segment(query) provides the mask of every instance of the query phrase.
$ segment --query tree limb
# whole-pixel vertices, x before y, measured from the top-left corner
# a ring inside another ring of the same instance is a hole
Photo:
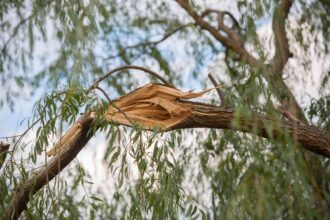
[[[199,15],[192,9],[187,0],[176,0],[181,7],[194,19],[195,23],[203,29],[206,30],[225,46],[231,49],[240,55],[241,60],[243,60],[248,63],[251,67],[258,68],[259,66],[259,62],[249,53],[246,50],[243,46],[232,40],[231,39],[224,36],[220,33],[218,29],[209,24],[208,22],[204,21],[203,16],[205,16],[205,12],[204,15]]]
[[[176,100],[182,104],[193,109],[187,118],[166,131],[187,128],[210,128],[227,129],[254,134],[265,138],[276,139],[284,137],[288,134],[303,147],[310,151],[324,156],[330,158],[330,133],[326,131],[313,127],[289,121],[277,121],[270,117],[259,113],[252,113],[249,115],[243,115],[233,109],[225,109],[212,105],[194,102]],[[70,163],[87,143],[94,134],[95,129],[92,129],[93,119],[90,115],[84,115],[76,121],[79,126],[74,126],[68,130],[74,129],[74,136],[70,137],[69,141],[65,143],[67,147],[53,158],[47,165],[42,168],[25,183],[22,183],[14,194],[10,203],[6,211],[1,216],[0,220],[14,219],[18,219],[21,214],[27,207],[30,198],[57,175]]]
[[[291,91],[287,86],[282,78],[283,70],[288,60],[292,55],[289,49],[289,45],[285,29],[285,22],[289,12],[293,3],[293,0],[282,0],[280,4],[275,8],[273,18],[273,30],[275,38],[275,49],[276,47],[275,55],[270,65],[267,69],[268,74],[265,75],[265,77],[270,84],[274,93],[275,93],[279,100],[281,104],[283,109],[285,109],[293,115],[305,123],[309,123],[308,122],[302,110],[297,101],[293,95]]]
[[[276,7],[275,7],[272,26],[274,34],[275,40],[275,49],[276,47],[275,55],[273,59],[271,64],[274,71],[278,74],[282,75],[282,71],[289,58],[293,55],[290,53],[288,39],[286,35],[285,26],[285,22],[293,2],[293,0],[282,0],[280,4]]]
[[[205,115],[195,114],[186,122],[178,125],[178,128],[194,128],[198,127],[227,129],[250,133],[269,139],[279,139],[283,134],[288,133],[306,149],[313,152],[324,156],[330,158],[330,133],[321,129],[303,124],[298,124],[293,121],[282,121],[278,123],[268,116],[257,113],[250,113],[253,115],[247,116],[241,116],[234,110],[217,110],[214,106],[206,105],[204,106],[199,104],[193,103],[195,109],[204,113],[208,112],[212,112],[212,115]],[[275,125],[276,126],[270,129],[270,125]]]
[[[290,90],[282,79],[282,72],[285,64],[290,56],[289,48],[285,33],[285,20],[292,4],[292,0],[283,0],[278,9],[279,16],[273,19],[273,28],[276,32],[275,35],[278,40],[275,41],[280,43],[278,49],[272,65],[267,65],[260,62],[247,51],[241,43],[236,43],[231,39],[224,36],[214,27],[202,19],[204,16],[212,12],[220,11],[216,10],[207,10],[200,16],[192,9],[187,0],[176,0],[179,4],[195,21],[202,29],[206,30],[225,46],[240,55],[239,60],[247,62],[252,68],[262,70],[262,74],[268,82],[273,92],[279,100],[283,108],[307,124],[307,121],[301,108]]]
[[[43,167],[34,175],[26,182],[21,184],[14,193],[6,211],[1,215],[0,219],[3,220],[18,219],[22,213],[27,207],[27,205],[30,199],[30,195],[33,195],[38,192],[41,188],[47,184],[67,166],[76,156],[80,151],[87,143],[93,135],[91,127],[93,120],[88,116],[84,115],[78,119],[77,123],[81,124],[80,130],[76,134],[70,141],[66,150],[60,153],[50,161]]]

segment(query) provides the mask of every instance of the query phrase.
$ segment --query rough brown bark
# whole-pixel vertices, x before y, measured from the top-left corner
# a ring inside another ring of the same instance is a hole
[[[275,38],[275,44],[276,48],[275,55],[272,62],[272,67],[275,73],[282,75],[282,71],[288,60],[292,55],[291,54],[289,48],[289,44],[285,29],[285,22],[293,2],[293,0],[282,0],[280,4],[275,8],[273,19],[273,25],[272,25]]]
[[[273,17],[273,22],[272,26],[274,35],[275,43],[275,55],[270,64],[267,68],[265,72],[265,77],[269,83],[273,92],[278,98],[281,104],[283,109],[285,109],[292,114],[302,121],[306,123],[308,122],[302,110],[291,91],[287,86],[282,78],[283,70],[289,59],[292,55],[289,48],[289,41],[286,35],[285,24],[287,18],[293,3],[293,0],[282,0],[278,6],[275,9]]]
[[[34,195],[37,192],[57,175],[72,161],[93,135],[92,132],[89,132],[93,120],[89,117],[83,116],[76,121],[81,125],[81,130],[77,134],[72,140],[66,151],[59,154],[50,161],[33,176],[26,182],[21,184],[16,190],[13,195],[10,203],[5,213],[2,213],[0,220],[18,219],[22,213],[27,207],[27,205],[30,199],[30,195]]]
[[[203,106],[204,105],[197,106],[193,107],[201,112],[213,113],[203,115],[194,113],[187,121],[177,126],[179,128],[197,128],[195,127],[214,128],[229,129],[244,132],[255,134],[262,137],[276,140],[288,134],[295,140],[301,144],[301,146],[310,151],[323,156],[330,158],[330,133],[319,128],[292,121],[275,121],[271,117],[257,113],[251,113],[251,115],[239,115],[233,110],[220,110],[216,107],[207,105]]]
[[[270,88],[271,90],[278,99],[281,104],[281,107],[292,114],[293,115],[298,119],[305,123],[308,123],[303,111],[300,107],[298,103],[290,89],[285,83],[283,80],[282,75],[275,74],[271,69],[267,69],[269,70],[266,70],[269,74],[266,75],[265,78],[269,83]]]
[[[195,111],[183,121],[168,130],[184,128],[198,128],[196,127],[210,128],[229,129],[258,135],[265,138],[274,139],[279,139],[288,134],[303,147],[308,150],[317,154],[330,158],[330,133],[320,129],[291,121],[276,121],[272,118],[258,113],[253,113],[249,115],[239,115],[234,110],[224,109],[215,106],[189,102],[184,102],[188,105],[191,105]],[[279,99],[283,107],[300,119],[304,118],[302,111],[290,90],[285,84],[282,78],[282,71],[290,56],[288,41],[285,34],[285,21],[292,4],[292,0],[283,0],[276,10],[273,22],[273,29],[275,37],[276,49],[275,56],[270,66],[261,63],[249,53],[246,50],[242,44],[236,42],[231,39],[224,36],[214,27],[205,21],[202,16],[195,12],[190,6],[187,0],[177,0],[183,9],[193,18],[197,25],[211,34],[220,42],[240,55],[240,59],[255,69],[264,68],[263,74],[270,85],[274,84],[274,93]],[[93,120],[86,116],[84,116],[77,121],[81,126],[81,131],[77,133],[75,137],[71,139],[67,149],[63,150],[51,160],[48,165],[41,169],[27,182],[22,184],[22,187],[15,192],[6,212],[2,214],[1,219],[18,219],[21,214],[26,208],[31,194],[34,194],[50,181],[69,164],[86,144],[93,134],[89,132]]]
[[[243,60],[248,63],[251,67],[258,68],[259,66],[259,62],[249,53],[246,50],[243,46],[233,40],[222,35],[218,30],[203,19],[203,16],[199,15],[197,12],[192,9],[187,0],[177,0],[177,1],[182,8],[191,16],[199,27],[209,32],[216,39],[227,47],[231,49],[240,55],[241,60]]]
[[[330,133],[326,131],[299,123],[281,120],[276,122],[272,117],[257,113],[252,113],[248,115],[240,115],[232,109],[223,109],[219,107],[211,105],[193,102],[182,102],[186,105],[190,106],[194,111],[185,120],[167,130],[187,128],[210,128],[229,129],[258,135],[265,138],[276,139],[288,134],[302,146],[308,150],[326,157],[330,158]],[[50,181],[72,161],[93,135],[92,128],[93,119],[87,116],[83,116],[77,121],[81,130],[74,135],[71,139],[65,150],[56,155],[46,166],[41,169],[25,183],[22,183],[20,188],[15,192],[9,205],[6,211],[1,217],[2,220],[13,219],[18,219],[21,214],[26,208],[30,198],[34,194]]]
[[[2,166],[4,161],[5,161],[8,151],[10,145],[1,141],[0,142],[0,170]]]
[[[267,65],[259,61],[248,52],[240,42],[236,42],[232,38],[228,38],[224,36],[214,27],[203,19],[203,16],[198,14],[189,4],[188,0],[177,0],[178,4],[189,14],[200,28],[207,31],[216,39],[228,48],[239,54],[240,60],[247,63],[251,67],[257,70],[260,70],[270,86],[274,94],[280,102],[283,108],[302,121],[307,122],[302,110],[291,91],[284,82],[282,76],[283,70],[287,62],[291,55],[285,29],[285,22],[293,2],[293,0],[282,0],[280,4],[275,9],[273,20],[273,28],[275,39],[275,44],[276,50],[275,55],[270,65]],[[210,11],[216,11],[215,9]]]

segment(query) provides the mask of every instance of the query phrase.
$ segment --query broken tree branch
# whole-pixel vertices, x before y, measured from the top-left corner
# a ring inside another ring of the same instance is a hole
[[[47,184],[57,175],[72,161],[93,135],[91,127],[93,120],[90,116],[84,115],[78,119],[77,123],[79,123],[80,127],[75,134],[75,136],[71,137],[70,141],[65,144],[67,144],[67,148],[56,156],[52,158],[52,160],[48,161],[47,165],[43,167],[34,175],[26,182],[21,184],[14,193],[8,207],[5,212],[1,214],[0,219],[3,220],[7,220],[18,219],[23,211],[27,208],[27,204],[34,194],[38,192],[41,188]],[[75,128],[71,128],[70,130]]]
[[[320,129],[302,124],[298,124],[291,121],[277,120],[271,117],[258,113],[243,114],[233,109],[225,109],[212,105],[202,103],[187,101],[187,99],[197,97],[208,91],[197,93],[183,92],[172,87],[156,84],[150,84],[140,88],[113,102],[134,121],[140,124],[142,128],[151,129],[160,125],[160,131],[167,131],[186,128],[210,128],[227,129],[254,134],[262,137],[276,140],[289,137],[300,143],[301,146],[308,150],[326,157],[330,158],[330,133]],[[70,163],[94,134],[93,123],[93,112],[82,116],[64,136],[59,144],[63,145],[51,161],[50,161],[26,182],[21,184],[19,188],[14,193],[12,199],[5,212],[0,218],[1,220],[14,219],[18,219],[21,214],[26,208],[29,201],[35,193],[50,181]],[[110,122],[114,122],[125,125],[131,126],[131,122],[127,121],[122,117],[115,117],[122,114],[116,112],[114,108],[110,104],[106,117]]]
[[[171,130],[177,128],[194,128],[199,127],[228,129],[255,134],[265,138],[276,139],[286,134],[289,134],[306,149],[313,152],[330,158],[330,133],[326,131],[300,123],[298,124],[294,121],[288,121],[277,119],[273,119],[265,115],[251,112],[251,114],[240,114],[233,110],[227,110],[211,105],[187,101],[189,99],[199,97],[210,90],[206,90],[198,93],[193,93],[183,92],[174,88],[158,84],[148,84],[122,97],[114,102],[132,121],[138,123],[143,129],[151,129],[156,126],[163,130]],[[116,109],[110,106],[105,116],[108,121],[126,125],[132,126]]]

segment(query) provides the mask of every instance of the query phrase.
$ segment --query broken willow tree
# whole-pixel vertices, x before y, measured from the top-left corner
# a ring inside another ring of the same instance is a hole
[[[329,19],[327,13],[330,5],[325,1],[240,1],[234,4],[230,1],[209,2],[177,0],[173,1],[142,1],[138,5],[133,1],[92,1],[81,3],[60,1],[3,3],[1,10],[1,29],[7,33],[2,41],[1,66],[2,82],[7,94],[6,104],[15,108],[13,95],[17,93],[11,83],[16,82],[20,91],[46,87],[56,91],[48,94],[36,104],[27,131],[20,135],[2,139],[12,145],[1,143],[0,213],[2,219],[16,219],[21,216],[28,218],[71,218],[152,219],[182,218],[231,219],[253,218],[260,219],[288,218],[329,219],[330,139],[328,65],[326,61],[328,54]],[[220,98],[213,96],[203,103],[189,100],[203,93],[181,91],[175,87],[190,87],[216,87]],[[58,41],[61,46],[54,46],[54,54],[41,71],[33,66],[42,51],[40,45],[53,43]],[[93,144],[86,149],[85,157],[79,158],[78,153],[96,133],[106,133],[107,147]],[[318,96],[307,99],[308,79],[317,74]],[[36,128],[33,143],[25,143],[26,134]],[[140,66],[124,66],[101,76],[103,71],[116,66],[133,64]],[[151,78],[143,78],[141,74],[127,69],[137,69],[150,73]],[[140,87],[156,77],[164,84],[150,84]],[[100,153],[93,156],[96,162],[91,163],[90,149]],[[10,15],[20,13],[16,23],[10,20]],[[21,42],[20,37],[28,35],[28,42]],[[157,74],[149,69],[158,69]],[[302,83],[292,84],[300,79]],[[321,63],[322,68],[314,68]],[[60,173],[68,165],[67,169]]]

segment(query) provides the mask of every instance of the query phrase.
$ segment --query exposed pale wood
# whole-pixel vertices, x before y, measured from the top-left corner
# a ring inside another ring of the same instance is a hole
[[[164,130],[174,126],[184,120],[191,115],[193,110],[192,107],[177,100],[186,100],[198,97],[211,90],[207,90],[197,93],[181,91],[172,87],[151,83],[136,90],[128,94],[113,102],[114,106],[110,105],[108,110],[105,116],[109,121],[113,121],[122,124],[132,126],[134,122],[138,123],[143,129],[153,129],[154,127],[158,127],[162,130]],[[127,121],[129,117],[130,121]]]
[[[75,134],[75,136],[71,138],[69,143],[67,143],[67,147],[48,162],[47,165],[38,170],[36,174],[31,177],[27,182],[23,183],[15,190],[11,200],[6,211],[2,213],[0,219],[3,220],[18,219],[23,211],[27,208],[27,204],[34,194],[37,192],[50,181],[69,164],[86,144],[93,135],[93,133],[88,131],[90,130],[93,120],[90,116],[83,116],[76,121],[82,126],[81,130]]]
[[[225,109],[212,105],[184,100],[200,96],[208,91],[197,93],[183,92],[168,86],[156,84],[149,84],[122,97],[114,102],[126,115],[136,123],[140,124],[142,128],[148,129],[157,126],[164,131],[187,128],[212,128],[227,129],[250,133],[266,138],[273,139],[281,139],[282,137],[291,136],[292,140],[299,142],[301,146],[308,150],[326,157],[330,158],[330,133],[320,129],[292,121],[276,120],[272,117],[265,115],[253,112],[249,114],[243,114],[232,109]],[[3,213],[0,219],[18,219],[21,214],[26,208],[30,198],[39,190],[51,180],[69,164],[86,144],[93,135],[93,112],[81,117],[77,122],[64,136],[61,140],[61,144],[57,144],[57,150],[51,151],[56,153],[48,165],[42,168],[26,182],[21,184],[19,188],[14,192],[12,199],[5,213]],[[106,116],[109,121],[130,126],[133,125],[115,108],[111,106]]]

